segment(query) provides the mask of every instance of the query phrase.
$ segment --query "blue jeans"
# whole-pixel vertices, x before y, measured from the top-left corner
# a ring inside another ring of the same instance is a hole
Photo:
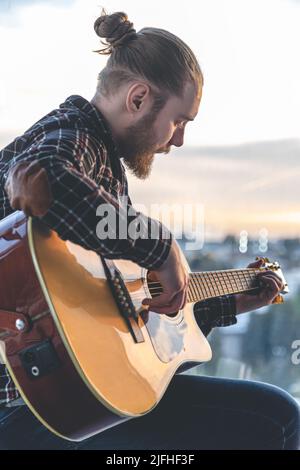
[[[26,406],[0,409],[0,449],[59,449],[152,450],[163,449],[167,450],[230,449],[299,449],[300,417],[298,404],[289,394],[275,386],[257,382],[187,375],[181,374],[174,377],[163,398],[155,409],[143,417],[133,419],[79,443],[73,443],[57,437],[45,428],[33,415]]]

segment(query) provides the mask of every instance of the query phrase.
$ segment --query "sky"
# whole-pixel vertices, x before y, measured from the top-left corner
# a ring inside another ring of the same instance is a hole
[[[0,0],[0,53],[1,63],[0,86],[0,148],[25,130],[72,94],[80,94],[89,100],[93,97],[99,72],[105,65],[106,59],[92,52],[99,47],[99,39],[94,32],[93,24],[103,5],[109,12],[125,11],[137,30],[147,26],[161,27],[178,35],[193,49],[203,70],[205,83],[199,112],[195,121],[187,125],[184,150],[173,150],[169,156],[158,156],[151,179],[145,183],[130,178],[130,188],[140,203],[149,203],[153,192],[166,202],[173,202],[179,198],[188,202],[196,200],[205,204],[207,225],[215,232],[222,234],[243,229],[257,233],[260,228],[267,226],[271,234],[296,236],[300,229],[300,212],[297,185],[300,133],[300,64],[299,55],[300,33],[300,0],[189,0],[185,2],[174,0],[143,2],[135,0],[5,0]],[[197,174],[193,173],[194,165],[193,149],[198,152]],[[168,177],[170,192],[166,194],[163,174]],[[184,167],[190,171],[183,180],[181,169]],[[264,154],[264,142],[269,143],[268,152]],[[276,166],[272,160],[272,154],[276,154]],[[169,164],[169,157],[174,156],[173,165]]]
[[[181,148],[156,160],[151,179],[135,185],[133,179],[129,181],[132,199],[136,201],[142,201],[151,211],[151,203],[168,204],[170,200],[174,204],[201,204],[203,208],[203,217],[205,233],[204,239],[221,239],[228,233],[233,233],[238,236],[243,231],[247,231],[251,237],[258,239],[262,229],[267,229],[269,238],[290,237],[299,237],[300,231],[300,167],[299,163],[300,140],[286,140],[257,142],[223,147],[218,146]],[[195,231],[195,223],[190,223],[191,231]],[[153,189],[153,182],[155,182],[155,193]]]
[[[300,137],[300,63],[299,59],[300,29],[300,1],[289,0],[190,0],[184,4],[176,0],[142,2],[135,0],[119,1],[111,0],[105,4],[105,0],[0,0],[0,36],[2,69],[0,79],[0,128],[3,133],[25,128],[72,93],[79,93],[90,99],[95,91],[97,73],[105,65],[105,59],[92,52],[100,43],[93,30],[93,21],[98,15],[102,5],[112,12],[125,9],[137,30],[145,26],[156,26],[170,30],[187,42],[194,51],[204,72],[205,83],[202,101],[197,119],[187,127],[186,145],[220,145],[265,140]]]

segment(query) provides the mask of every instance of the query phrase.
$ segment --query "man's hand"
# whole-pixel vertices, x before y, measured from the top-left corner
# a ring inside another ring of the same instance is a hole
[[[52,195],[46,172],[39,164],[38,162],[29,163],[25,162],[20,162],[10,170],[5,186],[12,209],[21,210],[28,216],[43,216],[48,210],[52,201]]]
[[[237,314],[244,313],[271,304],[276,297],[284,287],[283,283],[279,276],[275,272],[271,271],[262,271],[257,275],[262,287],[259,293],[255,295],[247,294],[236,294],[236,304]],[[248,268],[258,268],[262,266],[264,260],[259,260],[255,262],[248,265]]]
[[[173,239],[168,257],[161,267],[155,271],[153,271],[153,274],[157,280],[161,283],[163,289],[163,293],[157,297],[150,299],[144,299],[143,304],[149,306],[149,310],[157,312],[157,313],[166,314],[174,313],[183,308],[186,302],[188,281],[189,275],[186,267],[184,266],[179,248],[176,242]]]

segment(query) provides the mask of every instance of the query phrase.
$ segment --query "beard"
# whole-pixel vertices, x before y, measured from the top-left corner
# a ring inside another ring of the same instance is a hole
[[[123,160],[125,165],[129,170],[133,174],[140,179],[145,179],[150,175],[155,154],[156,153],[169,153],[171,147],[156,149],[156,138],[153,126],[157,116],[157,112],[152,112],[144,117],[137,123],[127,128],[125,134],[118,139],[118,145],[121,157]]]

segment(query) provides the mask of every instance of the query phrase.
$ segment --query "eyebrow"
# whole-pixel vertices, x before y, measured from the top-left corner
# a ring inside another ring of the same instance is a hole
[[[178,117],[189,121],[193,121],[195,119],[188,116],[182,114]]]

